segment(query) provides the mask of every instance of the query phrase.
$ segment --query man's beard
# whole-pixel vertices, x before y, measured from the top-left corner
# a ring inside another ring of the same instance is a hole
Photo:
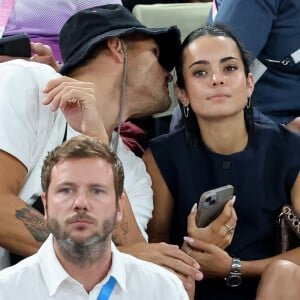
[[[96,232],[90,235],[84,239],[78,240],[74,238],[68,233],[63,230],[57,219],[49,217],[48,222],[48,227],[50,231],[53,235],[56,240],[59,247],[64,258],[74,264],[82,266],[91,264],[98,260],[105,251],[107,246],[107,243],[110,242],[109,237],[114,228],[115,224],[116,224],[117,212],[115,212],[113,217],[105,219],[103,223],[101,232]]]

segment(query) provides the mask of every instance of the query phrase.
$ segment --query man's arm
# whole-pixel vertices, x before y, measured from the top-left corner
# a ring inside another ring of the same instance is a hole
[[[42,243],[47,237],[49,233],[45,224],[43,215],[36,210],[26,204],[18,195],[23,185],[27,171],[24,165],[18,160],[16,158],[5,152],[0,150],[0,204],[0,245],[12,252],[23,256],[27,256],[36,252]]]
[[[117,153],[118,156],[122,162],[124,169],[125,178],[124,185],[125,190],[138,226],[142,233],[145,240],[148,240],[148,236],[146,232],[148,223],[152,217],[153,205],[153,192],[151,187],[152,183],[149,175],[146,170],[144,162],[131,151],[127,149],[123,142],[119,136],[119,143]],[[116,138],[114,131],[113,133],[112,139]]]
[[[123,247],[129,247],[134,244],[137,243],[146,243],[145,239],[143,237],[141,232],[138,227],[137,223],[127,196],[126,194],[125,201],[123,212],[123,217],[121,222],[117,224],[113,232],[113,241],[120,251],[122,251],[126,248]]]
[[[30,58],[22,58],[22,59],[46,64],[54,68],[54,70],[58,72],[60,70],[60,66],[58,64],[55,60],[53,53],[50,47],[46,45],[38,43],[34,43],[32,42],[30,43],[31,47],[32,55]],[[3,55],[0,55],[0,63],[16,59],[20,58],[19,57],[15,57]]]

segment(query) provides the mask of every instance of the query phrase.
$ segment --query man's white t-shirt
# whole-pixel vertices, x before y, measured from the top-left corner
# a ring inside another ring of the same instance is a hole
[[[26,60],[18,59],[0,64],[0,73],[2,77],[0,81],[0,149],[10,154],[15,157],[24,164],[28,171],[24,185],[19,195],[27,204],[32,205],[39,196],[42,190],[40,180],[41,168],[46,154],[58,145],[62,143],[65,132],[66,125],[66,121],[61,111],[51,112],[50,106],[46,106],[41,103],[46,96],[43,91],[49,80],[57,78],[61,75],[56,72],[48,65],[24,61]],[[147,238],[146,229],[148,221],[152,217],[153,203],[153,195],[150,176],[147,173],[143,161],[126,148],[124,144],[120,140],[117,154],[124,165],[125,179],[124,186],[130,202],[138,224],[145,238]],[[8,252],[0,247],[0,269],[9,265]],[[68,138],[77,134],[76,132],[69,127],[68,130]],[[2,207],[0,201],[0,209],[6,209]]]

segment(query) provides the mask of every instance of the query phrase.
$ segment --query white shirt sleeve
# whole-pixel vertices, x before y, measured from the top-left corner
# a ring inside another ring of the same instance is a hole
[[[16,59],[9,62],[0,64],[0,74],[5,74],[0,82],[0,109],[1,113],[0,124],[0,149],[8,153],[18,159],[27,169],[27,173],[25,181],[19,195],[25,202],[31,205],[41,192],[40,175],[42,165],[45,155],[63,140],[65,121],[63,114],[59,111],[51,113],[50,106],[46,106],[41,103],[45,96],[43,90],[50,79],[56,78],[62,75],[55,72],[54,69],[44,64],[40,64],[19,59]]]
[[[152,218],[153,204],[153,199],[152,182],[150,177],[146,170],[145,165],[141,158],[137,157],[131,150],[127,149],[125,145],[120,138],[117,153],[119,157],[123,164],[124,169],[125,177],[124,187],[130,202],[133,211],[138,225],[145,239],[148,240],[148,236],[146,232],[148,222]],[[115,135],[113,133],[113,138]]]
[[[22,162],[29,171],[36,148],[36,143],[41,141],[37,139],[38,133],[45,128],[41,128],[41,118],[44,124],[47,113],[44,111],[50,111],[49,107],[42,105],[41,102],[45,96],[42,91],[49,79],[57,78],[60,75],[48,66],[31,62],[30,63],[23,60],[17,59],[9,62],[0,64],[0,73],[5,75],[1,78],[0,85],[0,109],[1,113],[0,124],[0,149],[4,150],[12,155]],[[48,114],[50,121],[55,118],[54,114]]]

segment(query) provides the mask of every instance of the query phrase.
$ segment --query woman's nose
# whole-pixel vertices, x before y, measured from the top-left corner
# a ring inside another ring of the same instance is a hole
[[[217,74],[216,72],[212,74],[212,76],[211,81],[213,86],[219,85],[223,85],[224,83],[224,79],[222,75],[218,73]]]

